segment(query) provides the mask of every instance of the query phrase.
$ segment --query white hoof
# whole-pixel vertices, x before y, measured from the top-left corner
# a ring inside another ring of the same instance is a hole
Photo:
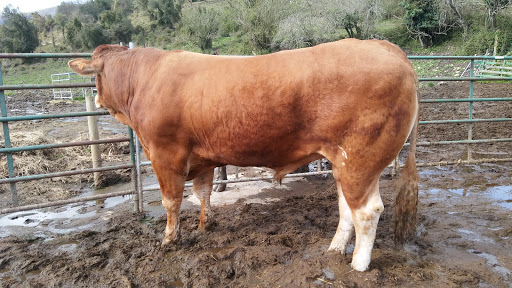
[[[346,252],[347,245],[339,246],[338,243],[331,243],[328,249],[328,251],[335,251],[340,252],[343,256]]]
[[[354,270],[359,271],[365,271],[368,269],[370,262],[370,258],[364,257],[359,258],[355,256],[354,256],[352,260],[351,266]],[[362,258],[364,259],[361,259]]]
[[[335,251],[339,251],[343,254],[345,254],[353,233],[352,230],[338,230],[333,239],[328,250],[330,251],[334,250]]]

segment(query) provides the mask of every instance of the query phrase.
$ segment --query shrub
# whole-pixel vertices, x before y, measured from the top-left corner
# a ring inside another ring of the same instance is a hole
[[[217,36],[219,32],[220,23],[218,19],[220,14],[216,10],[198,6],[187,11],[182,17],[181,28],[180,30],[194,43],[200,48],[203,52],[212,48],[213,41]]]

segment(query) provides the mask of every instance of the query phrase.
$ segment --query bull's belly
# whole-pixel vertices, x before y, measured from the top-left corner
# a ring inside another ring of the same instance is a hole
[[[216,163],[216,166],[231,165],[242,167],[265,167],[273,169],[277,171],[282,171],[286,173],[292,172],[303,165],[323,157],[315,151],[302,149],[300,150],[286,151],[282,150],[272,151],[259,150],[253,149],[255,150],[235,151],[212,153],[204,158],[212,162]]]

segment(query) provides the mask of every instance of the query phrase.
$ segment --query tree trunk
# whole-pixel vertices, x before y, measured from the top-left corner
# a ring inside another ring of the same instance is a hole
[[[447,3],[450,7],[454,13],[463,29],[464,36],[466,36],[469,30],[469,26],[467,22],[464,19],[462,15],[453,2],[453,0],[446,0]]]

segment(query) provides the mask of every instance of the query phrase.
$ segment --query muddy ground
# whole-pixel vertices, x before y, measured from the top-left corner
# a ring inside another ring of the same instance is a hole
[[[165,249],[159,247],[165,224],[163,208],[159,205],[157,192],[146,196],[145,215],[132,215],[130,201],[92,203],[72,205],[56,209],[48,209],[54,217],[41,218],[34,211],[1,216],[0,224],[18,221],[16,225],[5,224],[0,232],[0,285],[4,287],[292,287],[396,287],[512,287],[512,180],[512,165],[505,163],[445,166],[420,168],[420,220],[415,238],[403,247],[396,247],[392,239],[392,208],[395,196],[394,181],[386,169],[381,178],[381,193],[386,208],[381,218],[369,271],[361,273],[350,269],[351,251],[345,256],[326,251],[334,234],[338,219],[337,200],[332,178],[287,180],[281,185],[264,182],[228,185],[228,191],[214,194],[214,207],[217,223],[209,232],[197,233],[199,205],[187,189],[181,217],[181,243]],[[469,149],[473,158],[511,158],[512,145],[508,143],[418,147],[418,162],[466,159]],[[84,193],[91,193],[91,177],[77,176],[71,180],[54,179],[47,182],[30,182],[19,190],[23,204],[66,198]],[[55,121],[37,121],[13,123],[12,127],[29,132],[43,131],[43,136],[50,140],[65,141],[87,133],[87,126],[81,119],[73,122]],[[43,96],[27,93],[7,103],[13,114],[32,111],[80,111],[85,104],[45,100]],[[467,139],[467,124],[440,124],[421,127],[419,142]],[[421,114],[422,120],[467,118],[468,104],[423,104]],[[468,83],[441,83],[422,87],[422,98],[468,98]],[[476,123],[473,128],[473,139],[498,138],[512,138],[512,123]],[[474,118],[512,118],[511,102],[475,103]],[[475,97],[510,97],[511,83],[476,83]],[[124,133],[122,126],[105,116],[101,132],[103,137],[118,137]],[[120,163],[128,159],[124,149],[112,150],[111,163]],[[1,207],[10,207],[8,187],[0,191]],[[268,172],[264,170],[244,169],[246,177]],[[59,197],[50,193],[59,186]],[[155,181],[148,171],[147,182]],[[60,212],[70,218],[55,217]],[[80,153],[87,157],[87,150]]]

